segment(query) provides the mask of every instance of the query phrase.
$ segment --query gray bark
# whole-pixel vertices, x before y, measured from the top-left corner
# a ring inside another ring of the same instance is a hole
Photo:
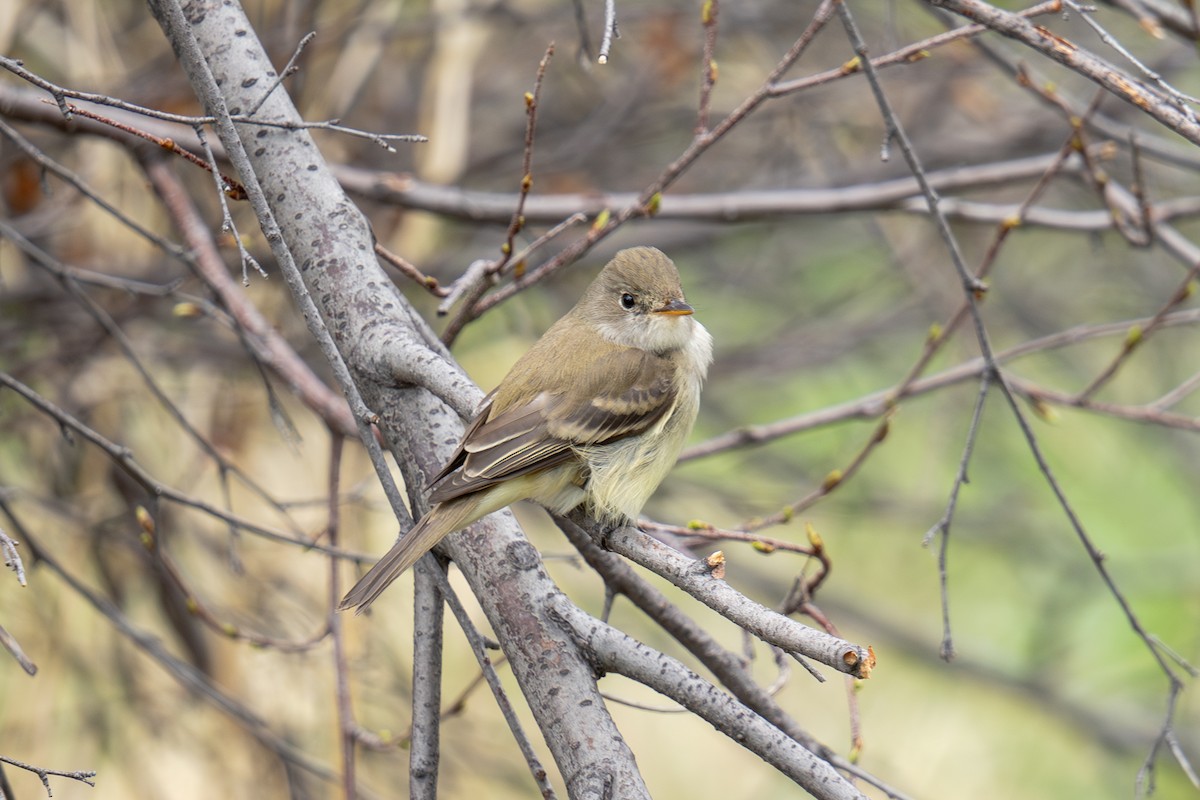
[[[432,333],[396,289],[375,260],[371,232],[361,212],[343,192],[307,132],[250,124],[220,125],[220,117],[246,112],[258,102],[277,74],[239,5],[217,1],[187,3],[182,8],[171,0],[150,0],[150,7],[169,38],[207,113],[218,118],[217,132],[236,167],[235,151],[244,151],[248,169],[238,169],[250,192],[259,184],[266,209],[256,207],[262,227],[294,294],[307,292],[369,408],[379,416],[379,425],[415,498],[422,495],[426,480],[449,456],[463,430],[461,416],[469,412],[483,395],[447,357]],[[498,515],[444,543],[479,600],[510,661],[516,677],[573,798],[649,797],[632,754],[606,709],[586,660],[571,636],[548,618],[540,603],[560,593],[510,515]],[[273,92],[255,116],[270,121],[301,120],[283,88]],[[432,387],[441,397],[414,383]],[[286,274],[290,261],[297,274]]]

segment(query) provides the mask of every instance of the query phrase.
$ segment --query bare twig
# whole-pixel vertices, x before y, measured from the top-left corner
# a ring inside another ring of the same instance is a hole
[[[1129,329],[1120,350],[1110,362],[1078,395],[1078,400],[1088,400],[1101,388],[1113,378],[1121,367],[1147,338],[1161,328],[1164,320],[1171,311],[1189,299],[1195,291],[1194,281],[1200,273],[1200,261],[1196,261],[1187,272],[1172,294],[1147,325]]]
[[[182,247],[151,231],[118,209],[90,188],[81,177],[49,158],[17,131],[0,118],[0,133],[10,140],[27,156],[40,166],[65,181],[107,213],[116,219],[123,225],[171,256],[185,260],[185,252]]]
[[[5,566],[13,570],[17,578],[18,583],[23,587],[27,585],[23,562],[17,550],[19,543],[6,534],[3,529],[0,529],[0,552],[3,556]]]
[[[62,771],[34,766],[0,754],[0,761],[36,774],[41,781],[49,797],[54,797],[48,778],[52,776],[72,779],[94,787],[95,783],[94,779],[97,773],[93,771]]]
[[[142,467],[133,457],[129,449],[113,442],[8,374],[0,372],[0,385],[9,388],[66,430],[74,431],[100,449],[116,467],[145,489],[149,496],[167,500],[199,511],[221,521],[271,541],[319,551],[357,562],[373,562],[374,557],[348,551],[284,533],[231,513],[211,504],[188,495],[160,481]]]
[[[135,511],[141,530],[141,540],[145,548],[155,556],[156,563],[169,582],[178,589],[190,614],[200,621],[215,633],[230,640],[244,642],[256,648],[270,649],[285,653],[309,652],[330,635],[330,627],[326,624],[305,639],[290,640],[249,631],[231,622],[220,619],[204,600],[195,592],[165,548],[161,547],[161,538],[157,530],[157,521],[150,510],[140,506]],[[331,558],[337,562],[337,553],[331,553]]]
[[[17,640],[2,626],[0,626],[0,646],[3,646],[13,657],[28,675],[35,675],[38,669],[35,663],[27,656]]]
[[[95,592],[62,566],[45,548],[38,547],[27,530],[21,534],[39,554],[40,563],[61,578],[73,592],[110,623],[119,634],[129,640],[137,650],[158,664],[178,685],[192,692],[231,718],[256,740],[282,760],[323,780],[333,783],[337,780],[337,772],[311,756],[274,731],[256,714],[212,683],[210,678],[193,665],[171,654],[158,636],[137,628],[113,602]],[[0,508],[14,524],[14,530],[23,530],[6,501],[0,495]]]
[[[73,90],[53,83],[27,70],[20,60],[0,56],[0,66],[32,84],[49,92],[54,98],[65,118],[70,119],[71,113],[67,98],[79,100],[116,108],[147,117],[195,127],[215,124],[218,120],[213,116],[191,116],[165,112],[131,103],[103,94]],[[284,121],[258,118],[245,114],[237,114],[227,117],[232,124],[244,124],[288,130],[303,130],[322,129],[368,140],[391,152],[395,152],[389,142],[423,143],[427,141],[427,137],[416,134],[380,134],[341,125],[339,119],[318,122]],[[263,103],[271,97],[269,92],[263,99]]]
[[[214,169],[213,163],[204,160],[179,145],[173,140],[155,136],[139,129],[80,107],[68,102],[67,107],[72,114],[91,119],[152,143],[165,150],[209,172]],[[236,200],[244,200],[246,196],[244,187],[232,177],[222,174],[220,176],[224,193]]]
[[[229,233],[238,251],[242,268],[242,286],[250,286],[248,268],[252,266],[263,279],[268,278],[268,273],[246,247],[243,237],[239,232],[230,212],[226,198],[227,193],[223,189],[221,175],[202,125],[196,125],[194,131],[208,159],[209,169],[216,183],[217,196],[222,212],[221,232]]]
[[[437,800],[438,782],[441,750],[442,693],[443,671],[444,617],[445,602],[440,587],[445,583],[446,565],[433,554],[426,555],[414,573],[412,700],[412,719],[409,737],[409,791],[411,800]],[[495,672],[489,665],[482,667],[484,677],[495,681]]]
[[[1074,72],[1102,86],[1112,94],[1147,114],[1193,143],[1200,144],[1200,125],[1191,114],[1180,110],[1173,100],[1066,39],[1013,13],[1005,11],[980,0],[936,0],[936,5],[982,24],[995,31],[1016,40],[1049,58],[1066,66]]]
[[[407,277],[427,290],[436,297],[446,297],[450,294],[450,290],[440,285],[436,278],[425,274],[419,269],[401,256],[389,250],[376,241],[375,248],[376,254],[388,264],[394,267]]]
[[[704,0],[701,11],[701,21],[704,34],[704,41],[701,65],[701,81],[699,105],[694,135],[700,136],[708,132],[709,124],[709,114],[712,91],[717,80],[718,70],[715,53],[718,29],[719,0]]]
[[[608,548],[665,578],[723,616],[764,641],[803,655],[845,673],[864,678],[869,677],[876,660],[870,650],[800,624],[749,599],[712,574],[712,566],[703,559],[691,559],[632,527],[624,527],[606,531],[576,513],[570,519],[603,541]]]
[[[550,43],[538,65],[532,92],[523,94],[527,118],[523,152],[522,175],[517,201],[510,220],[499,258],[487,264],[483,271],[469,270],[463,277],[463,288],[456,287],[439,309],[447,309],[452,302],[457,302],[461,294],[463,300],[458,314],[450,320],[442,335],[442,340],[447,346],[451,345],[466,324],[471,321],[474,306],[487,290],[510,265],[519,272],[524,270],[524,261],[512,259],[515,239],[526,223],[524,208],[533,184],[532,159],[540,95],[547,68],[554,53],[554,44]],[[469,275],[472,282],[465,282]]]
[[[605,11],[604,30],[597,61],[601,66],[608,63],[611,45],[613,38],[619,36],[616,19],[615,0],[605,0]]]
[[[747,672],[743,660],[720,645],[709,632],[685,615],[660,592],[639,576],[619,557],[600,548],[585,530],[566,517],[555,516],[555,522],[592,567],[604,577],[607,587],[625,596],[678,641],[716,676],[740,701],[807,748],[843,771],[879,788],[890,798],[905,800],[905,795],[858,766],[832,752],[800,727]],[[819,681],[824,681],[824,677],[804,659],[789,651],[789,655]]]
[[[925,378],[917,379],[843,403],[764,425],[744,426],[685,449],[679,458],[681,462],[714,455],[729,449],[759,445],[789,435],[848,420],[873,420],[885,415],[897,400],[924,394],[981,376],[986,368],[983,358],[976,358]],[[1149,322],[1148,318],[1095,325],[1083,325],[1027,342],[996,354],[997,361],[1003,363],[1034,353],[1064,347],[1103,336],[1125,335],[1134,326]],[[1121,404],[1078,403],[1079,407],[1120,418],[1187,430],[1200,430],[1200,419],[1183,415],[1166,413],[1153,406],[1141,408]],[[1163,324],[1168,326],[1200,324],[1200,310],[1172,312],[1163,318]],[[1063,393],[1050,399],[1056,403],[1069,401],[1073,395]]]
[[[588,235],[549,260],[474,304],[471,314],[475,319],[491,308],[548,276],[564,265],[572,262],[597,242],[633,218],[643,216],[654,216],[660,208],[663,194],[692,164],[770,97],[771,87],[800,57],[834,13],[835,0],[822,0],[810,23],[772,70],[758,89],[744,100],[712,130],[694,137],[690,145],[649,184],[641,191],[635,203],[626,206],[616,213],[602,212]]]
[[[991,372],[984,372],[981,378],[979,390],[975,407],[965,441],[963,452],[945,511],[941,519],[926,533],[923,543],[928,546],[936,536],[940,535],[938,555],[938,572],[942,612],[943,634],[940,654],[944,661],[952,661],[955,655],[950,619],[947,564],[950,533],[960,491],[969,482],[968,468],[980,428],[983,411],[991,381]]]
[[[316,38],[316,32],[312,31],[302,37],[285,67],[275,78],[259,100],[251,108],[245,116],[253,117],[261,108],[271,95],[286,79],[299,70],[297,62],[303,51],[312,40]]]
[[[1062,0],[1065,5],[1075,11],[1098,35],[1104,43],[1116,51],[1148,79],[1154,83],[1167,94],[1190,122],[1197,123],[1195,114],[1187,104],[1200,102],[1197,98],[1184,94],[1170,84],[1159,74],[1135,56],[1115,37],[1096,21],[1094,17],[1095,8],[1082,6],[1075,0]]]
[[[877,69],[914,63],[930,56],[929,51],[960,39],[977,36],[989,29],[983,25],[966,25],[919,41],[887,54],[871,58],[871,65]],[[862,70],[861,64],[855,59],[838,68],[794,79],[779,82],[771,89],[773,96],[783,96],[854,75]],[[1016,13],[1026,18],[1061,12],[1062,0],[1050,0]]]
[[[342,787],[345,800],[354,800],[357,796],[355,733],[357,727],[353,713],[349,681],[349,671],[341,616],[337,611],[342,593],[340,582],[340,564],[336,558],[329,558],[329,598],[326,624],[332,639],[335,682],[335,706],[337,710],[340,748],[342,763]],[[327,522],[326,531],[331,546],[337,547],[340,542],[340,482],[344,437],[336,431],[331,431],[328,483]]]
[[[181,186],[178,178],[161,159],[150,159],[142,165],[151,185],[160,198],[188,246],[195,272],[220,300],[222,306],[228,310],[247,349],[284,381],[306,405],[319,415],[326,424],[344,436],[356,436],[358,431],[346,401],[321,380],[232,279],[205,223],[195,204]]]

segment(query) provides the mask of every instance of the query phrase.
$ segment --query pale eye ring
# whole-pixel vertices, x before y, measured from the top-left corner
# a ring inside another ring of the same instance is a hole
[[[632,310],[636,304],[636,299],[634,295],[628,292],[624,292],[620,298],[620,305],[626,310]]]

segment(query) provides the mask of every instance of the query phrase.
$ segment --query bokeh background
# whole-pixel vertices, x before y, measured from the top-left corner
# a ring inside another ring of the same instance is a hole
[[[886,438],[835,492],[764,535],[805,543],[804,522],[820,532],[833,566],[815,601],[845,638],[873,646],[880,664],[860,686],[780,671],[767,649],[662,585],[724,643],[754,659],[753,672],[812,734],[846,754],[858,720],[862,766],[914,798],[1128,797],[1168,712],[1168,682],[1077,539],[1001,394],[990,393],[951,531],[948,598],[957,658],[943,662],[937,550],[922,541],[944,513],[967,438],[979,382],[970,377],[898,402]],[[0,574],[0,622],[39,666],[34,678],[0,656],[0,755],[58,770],[96,770],[96,788],[52,777],[55,798],[336,797],[336,787],[292,766],[248,732],[237,714],[255,714],[277,740],[336,770],[335,664],[327,624],[330,562],[324,554],[230,529],[206,514],[161,503],[155,529],[178,574],[147,552],[137,509],[149,504],[103,453],[10,391],[0,391],[0,528],[21,542],[29,587]],[[361,138],[317,132],[325,158],[387,179],[514,195],[521,182],[527,92],[548,43],[557,45],[541,91],[533,159],[534,195],[640,191],[689,145],[696,119],[703,37],[700,2],[617,3],[620,37],[601,67],[602,2],[315,1],[245,3],[260,36],[281,66],[307,31],[318,32],[286,86],[306,118],[430,138],[392,154]],[[0,184],[5,222],[66,265],[163,286],[148,294],[84,284],[81,297],[0,236],[0,369],[130,452],[163,484],[273,528],[313,538],[324,526],[330,438],[324,424],[254,363],[205,288],[188,270],[52,174],[8,136],[0,136]],[[624,245],[655,244],[673,256],[717,351],[694,440],[856,402],[903,381],[932,334],[962,304],[963,288],[917,194],[907,209],[863,203],[724,221],[664,217],[630,222],[579,261],[466,326],[453,353],[485,390],[569,306],[608,256]],[[1184,661],[1200,662],[1200,400],[1186,390],[1200,368],[1194,319],[1147,336],[1088,409],[1025,393],[1019,401],[1054,474],[1145,631]],[[1023,385],[1074,396],[1119,354],[1133,320],[1196,308],[1192,297],[1170,302],[1191,265],[1154,241],[1140,247],[1112,225],[1106,200],[1075,162],[1052,180],[1036,206],[1063,212],[1055,224],[1017,226],[999,249],[980,308],[996,350],[1114,323],[1108,336],[1082,336],[1008,362]],[[951,190],[953,230],[972,269],[982,263],[1001,225],[1045,171],[1019,171],[1014,159],[1054,155],[1073,132],[1068,115],[1011,77],[1014,64],[1081,115],[1095,96],[1095,85],[994,34],[929,49],[926,57],[879,73],[894,108],[931,172],[1001,164],[994,177]],[[860,73],[766,102],[690,168],[666,195],[876,188],[909,174],[894,142],[883,161],[883,123]],[[6,2],[0,8],[0,51],[50,81],[181,114],[198,110],[159,28],[139,1]],[[656,521],[734,528],[779,511],[848,466],[871,439],[879,420],[843,418],[790,436],[681,463],[645,510]],[[602,683],[655,798],[799,797],[799,789],[711,729],[638,686],[612,677]],[[444,797],[529,797],[534,788],[459,632],[448,632],[445,699],[465,698],[444,723]],[[1193,146],[1112,97],[1102,100],[1081,135],[1107,178],[1183,210],[1173,224],[1195,237],[1200,155]],[[0,119],[130,218],[174,241],[179,236],[128,148],[98,136],[58,129],[18,106],[33,87],[0,71]],[[360,723],[390,741],[408,727],[412,577],[404,577],[368,617],[346,620],[349,676]],[[380,242],[447,286],[476,259],[496,256],[507,222],[421,209],[419,195],[397,203],[360,195]],[[808,23],[815,3],[760,2],[720,4],[712,117],[716,122],[753,92]],[[365,455],[348,445],[341,484],[342,545],[381,554],[397,532]],[[1124,46],[1186,94],[1200,91],[1194,39],[1169,29],[1161,37],[1112,3],[1094,15]],[[322,376],[327,374],[247,209],[233,204],[234,221],[270,277],[252,276],[244,292]],[[946,30],[923,2],[852,3],[873,55],[886,53]],[[782,601],[805,560],[726,542],[730,582],[768,606]],[[599,614],[604,590],[537,508],[516,510],[562,586],[586,609]],[[407,795],[407,756],[401,744],[359,753],[360,782],[378,797]],[[248,477],[228,476],[180,426],[86,303],[100,307],[125,334],[140,366],[206,441]],[[800,78],[844,66],[855,54],[835,21],[787,75]],[[1169,662],[1185,683],[1172,722],[1179,750],[1200,761],[1200,701],[1184,667]],[[1129,68],[1075,13],[1042,16],[1039,23]],[[971,325],[958,328],[925,371],[936,375],[979,356]],[[180,161],[172,164],[216,231],[221,219],[210,175]],[[1156,758],[1158,798],[1197,796],[1182,769],[1165,749]],[[612,618],[621,629],[687,660],[668,638],[619,601]],[[155,653],[206,673],[237,709],[192,690]],[[437,298],[397,272],[397,285],[438,328]],[[36,776],[6,768],[16,797],[41,796]],[[530,257],[531,267],[586,230],[585,224]],[[1152,404],[1182,386],[1169,418]],[[551,225],[535,221],[517,240],[524,245]],[[223,239],[231,274],[239,275],[236,249]],[[38,563],[42,551],[78,583]]]

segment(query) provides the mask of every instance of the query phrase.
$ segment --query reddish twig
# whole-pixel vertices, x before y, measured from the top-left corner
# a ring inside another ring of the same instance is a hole
[[[475,318],[474,306],[487,290],[510,265],[519,276],[524,268],[524,261],[512,261],[515,238],[525,225],[524,208],[533,184],[532,159],[540,97],[546,71],[555,49],[554,43],[550,43],[539,63],[535,78],[533,90],[525,93],[524,97],[527,119],[523,152],[522,175],[516,206],[511,217],[499,258],[487,264],[480,274],[472,276],[471,282],[462,290],[463,302],[457,315],[451,319],[442,335],[442,340],[447,346],[451,345],[466,324]],[[457,288],[452,294],[457,297]]]
[[[178,145],[173,139],[159,137],[139,129],[80,107],[71,103],[66,103],[66,108],[73,114],[91,119],[147,141],[207,171],[214,171],[210,163]],[[245,200],[247,196],[245,188],[239,181],[223,173],[218,172],[220,179],[224,186],[226,195],[235,200]]]

